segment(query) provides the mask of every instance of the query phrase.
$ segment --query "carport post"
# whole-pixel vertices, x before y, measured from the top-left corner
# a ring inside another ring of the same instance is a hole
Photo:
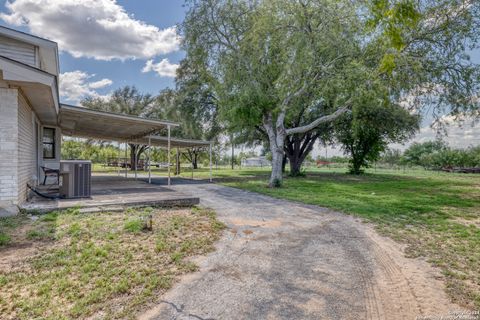
[[[148,154],[148,160],[147,164],[148,164],[149,171],[148,176],[149,174],[149,184],[151,184],[151,138],[149,135],[148,142],[149,151]]]
[[[118,166],[117,173],[118,171],[117,175],[120,176],[120,167],[121,169],[120,163],[121,155],[120,157],[121,151],[121,144],[122,143],[118,142],[118,153],[117,153],[118,155],[117,168]]]
[[[137,151],[138,146],[139,145],[135,144],[134,160],[134,164],[135,172],[134,170],[135,176],[135,181],[137,178],[137,155],[138,149]]]
[[[126,179],[128,174],[127,161],[127,151],[128,147],[127,142],[123,143],[125,144],[125,152],[124,165],[125,173],[125,177]]]
[[[177,145],[176,150],[176,171],[175,173],[178,177],[180,174],[180,157],[179,148]]]
[[[210,182],[212,182],[212,143],[210,143],[209,148],[209,158],[210,174]]]
[[[169,187],[171,183],[170,161],[171,163],[170,156],[170,151],[171,147],[170,134],[171,134],[170,125],[167,126],[168,134],[168,142],[167,146],[168,154],[168,183]]]

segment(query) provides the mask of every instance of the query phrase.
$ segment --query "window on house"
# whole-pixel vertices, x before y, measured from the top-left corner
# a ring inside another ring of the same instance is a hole
[[[44,128],[43,131],[43,158],[46,159],[54,159],[55,157],[55,129],[53,128]]]

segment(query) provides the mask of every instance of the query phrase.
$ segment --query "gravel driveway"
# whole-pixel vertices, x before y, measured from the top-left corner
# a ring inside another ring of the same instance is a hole
[[[422,315],[440,315],[459,308],[450,303],[445,293],[439,274],[424,261],[405,258],[399,245],[376,234],[371,227],[352,217],[320,207],[280,200],[250,192],[208,183],[177,185],[172,188],[201,197],[201,205],[215,209],[220,219],[229,226],[217,246],[217,250],[197,262],[200,267],[200,271],[185,277],[164,296],[156,306],[142,315],[143,319],[409,319]]]

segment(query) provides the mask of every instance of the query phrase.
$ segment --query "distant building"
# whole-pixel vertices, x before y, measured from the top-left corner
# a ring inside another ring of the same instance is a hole
[[[317,167],[327,166],[335,163],[328,161],[317,160],[316,163]]]
[[[261,156],[259,157],[254,157],[250,158],[242,159],[241,164],[242,167],[264,167],[271,166],[271,162],[267,160],[265,156]]]

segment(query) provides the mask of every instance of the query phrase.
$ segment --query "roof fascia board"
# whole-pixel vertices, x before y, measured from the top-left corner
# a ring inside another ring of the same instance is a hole
[[[156,120],[127,115],[113,113],[89,109],[82,107],[73,106],[64,104],[60,104],[62,110],[63,109],[75,112],[94,115],[105,116],[123,120],[141,122],[150,124],[154,125],[158,125],[174,127],[178,127],[180,124],[168,121]]]
[[[15,81],[24,82],[39,83],[50,87],[52,96],[57,115],[59,110],[59,96],[57,84],[57,80],[56,76],[50,74],[44,71],[19,62],[0,56],[0,68],[3,73],[3,80],[8,81]]]
[[[212,144],[212,142],[211,141],[201,140],[188,139],[180,138],[170,138],[170,141],[181,143],[201,145],[209,146],[208,145]],[[163,141],[167,142],[169,137],[151,135],[144,138],[149,139],[149,138],[153,141],[155,140],[164,142]]]

